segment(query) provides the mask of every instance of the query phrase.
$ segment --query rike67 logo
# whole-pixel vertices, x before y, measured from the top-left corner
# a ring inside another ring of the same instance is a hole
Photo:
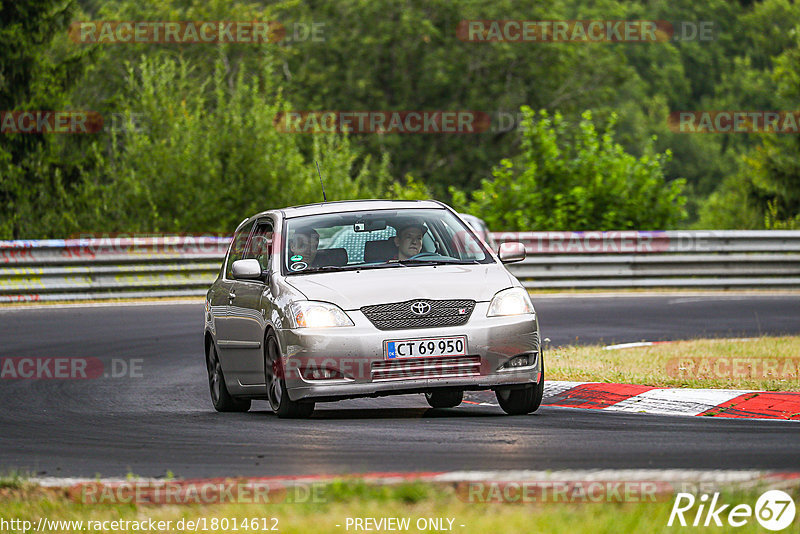
[[[711,498],[706,494],[701,495],[699,499],[689,493],[677,493],[667,525],[671,527],[674,524],[682,526],[723,526],[723,522],[732,527],[740,527],[745,525],[754,517],[763,528],[773,531],[780,531],[790,526],[795,518],[796,508],[794,501],[790,495],[780,490],[768,490],[758,498],[754,507],[747,504],[739,504],[735,505],[720,503],[720,493],[714,493]]]

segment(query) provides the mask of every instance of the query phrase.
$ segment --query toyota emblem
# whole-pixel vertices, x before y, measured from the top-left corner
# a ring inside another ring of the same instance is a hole
[[[424,316],[430,313],[431,307],[429,303],[422,301],[417,301],[412,303],[410,308],[413,313],[418,316]]]

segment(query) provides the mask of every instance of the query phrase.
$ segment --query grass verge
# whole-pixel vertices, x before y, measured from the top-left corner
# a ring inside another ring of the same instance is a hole
[[[745,389],[769,391],[800,391],[800,337],[764,337],[745,340],[692,340],[605,351],[602,346],[569,346],[552,349],[546,355],[547,379],[554,380],[623,383],[656,386],[700,388]]]
[[[431,532],[444,530],[467,533],[565,532],[570,534],[597,533],[674,532],[675,528],[667,525],[675,498],[671,493],[643,502],[530,502],[498,503],[472,502],[453,485],[437,485],[420,482],[378,487],[358,481],[341,481],[326,485],[314,502],[289,502],[250,504],[233,503],[196,505],[87,504],[69,496],[67,490],[24,486],[0,489],[0,519],[28,521],[35,526],[43,516],[49,521],[83,521],[82,532],[103,530],[87,529],[88,521],[171,521],[171,531],[192,530],[176,528],[178,521],[200,521],[199,532],[250,532],[255,525],[258,530],[274,530],[284,533],[341,533],[367,530],[348,527],[348,518],[409,518],[408,532]],[[761,492],[753,489],[745,491],[722,492],[719,502],[754,506]],[[742,528],[713,528],[704,530],[744,533],[764,531],[752,516]],[[106,523],[106,532],[141,532],[140,528],[118,528]],[[60,528],[51,528],[47,531],[78,532],[77,524]],[[438,519],[445,528],[433,528],[428,519]],[[697,510],[696,506],[685,516],[692,521]],[[385,528],[368,530],[374,532],[391,530]],[[248,528],[243,528],[244,520],[248,520]],[[792,497],[797,501],[796,489]]]

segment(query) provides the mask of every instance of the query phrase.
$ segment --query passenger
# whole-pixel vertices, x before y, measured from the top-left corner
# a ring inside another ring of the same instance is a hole
[[[422,241],[427,229],[423,224],[419,222],[410,221],[405,223],[397,228],[397,234],[393,239],[398,248],[397,260],[406,260],[418,254],[422,251]]]

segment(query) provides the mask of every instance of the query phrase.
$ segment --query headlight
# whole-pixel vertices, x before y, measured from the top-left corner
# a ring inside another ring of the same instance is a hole
[[[301,301],[290,304],[290,319],[292,323],[292,328],[318,328],[337,327],[354,326],[354,324],[344,311],[335,305],[323,302],[307,301]]]
[[[487,317],[500,316],[509,316],[527,314],[535,314],[534,309],[527,291],[523,288],[519,287],[515,287],[498,292],[493,298],[487,312]]]

